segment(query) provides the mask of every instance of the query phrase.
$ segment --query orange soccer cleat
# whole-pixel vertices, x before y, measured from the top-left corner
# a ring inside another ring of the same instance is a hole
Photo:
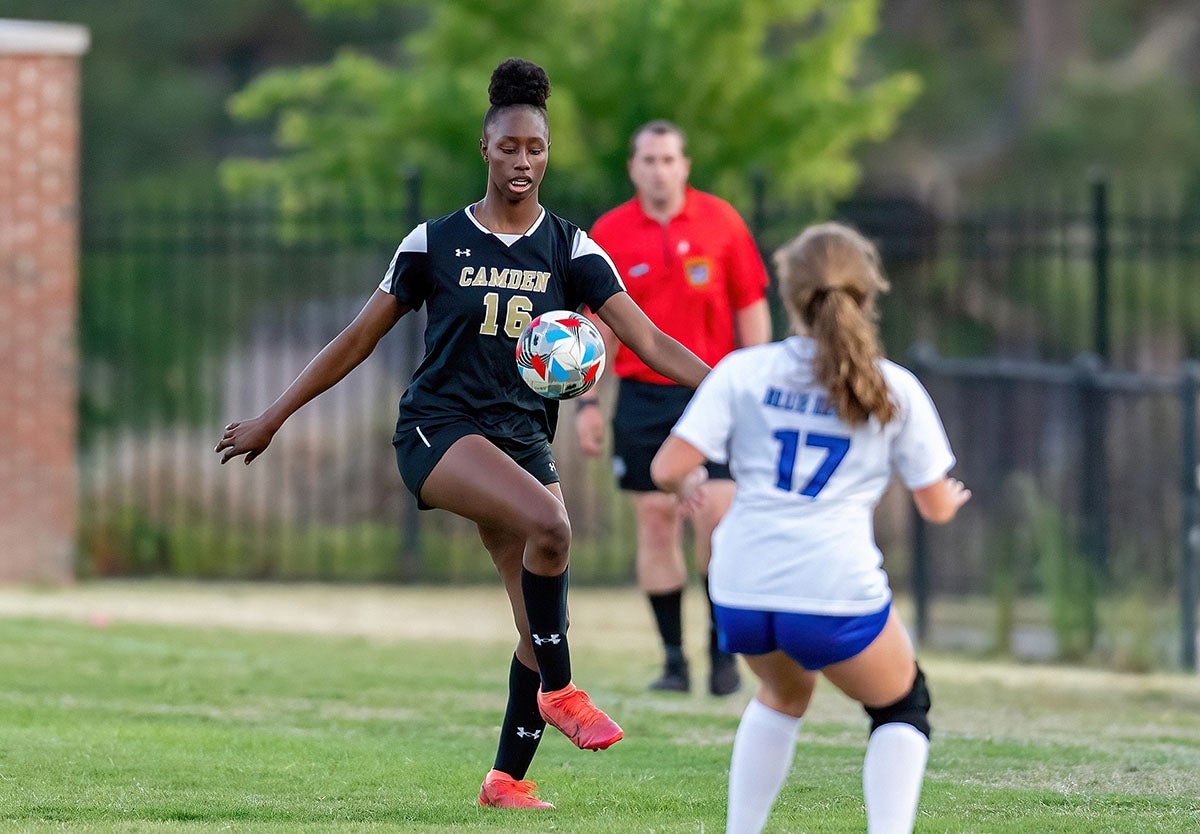
[[[588,695],[573,684],[568,684],[565,688],[548,693],[540,690],[537,697],[540,713],[547,722],[562,732],[578,748],[590,750],[603,750],[620,740],[623,736],[623,731],[608,715],[594,705]]]
[[[502,771],[494,769],[487,774],[481,788],[478,801],[480,806],[508,809],[530,809],[539,810],[554,809],[554,805],[539,799],[536,792],[536,783],[528,780],[517,780]]]

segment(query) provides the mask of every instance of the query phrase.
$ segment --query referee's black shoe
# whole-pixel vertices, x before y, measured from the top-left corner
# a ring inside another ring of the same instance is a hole
[[[736,655],[718,651],[712,654],[712,663],[709,681],[709,692],[715,696],[727,696],[737,692],[741,686],[741,682]]]
[[[662,675],[648,686],[651,691],[674,692],[686,693],[690,691],[690,676],[687,660],[682,658],[676,659],[672,658],[666,661]]]

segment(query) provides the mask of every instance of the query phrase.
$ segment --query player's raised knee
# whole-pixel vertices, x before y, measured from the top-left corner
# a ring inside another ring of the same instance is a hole
[[[571,527],[565,507],[557,500],[550,500],[528,510],[527,528],[527,542],[540,559],[555,563],[561,562],[565,568],[571,541]]]

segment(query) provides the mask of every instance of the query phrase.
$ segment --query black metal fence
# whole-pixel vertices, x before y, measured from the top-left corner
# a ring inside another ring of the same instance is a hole
[[[85,218],[81,326],[82,563],[85,573],[267,578],[477,580],[492,574],[472,528],[445,514],[416,512],[395,471],[390,441],[396,403],[420,351],[421,320],[409,316],[349,378],[298,413],[254,466],[218,466],[212,448],[225,422],[259,412],[350,319],[376,286],[399,239],[421,218],[418,180],[409,192],[387,199],[374,195],[281,210],[274,202],[178,198]],[[1189,528],[1179,450],[1194,439],[1181,424],[1180,399],[1163,379],[1178,379],[1183,360],[1200,355],[1200,229],[1185,205],[1115,205],[1101,182],[1077,201],[942,213],[905,201],[853,201],[835,211],[879,241],[894,289],[883,304],[881,328],[889,355],[904,361],[911,344],[929,343],[940,357],[1062,364],[1087,351],[1099,356],[1100,370],[1146,377],[1145,391],[1102,385],[1086,373],[1010,374],[1004,364],[963,368],[929,360],[918,368],[937,400],[976,501],[959,522],[926,535],[927,561],[914,564],[912,518],[904,495],[889,494],[877,518],[877,535],[899,588],[924,567],[920,594],[1005,596],[1072,594],[1072,553],[1083,553],[1097,600],[1121,590],[1148,601],[1177,597],[1184,577],[1180,546]],[[626,582],[632,578],[633,523],[605,461],[587,461],[577,454],[570,419],[563,419],[556,445],[575,532],[572,575],[580,582]],[[747,215],[765,253],[822,214],[760,198]],[[571,217],[586,226],[598,210]]]
[[[999,648],[1012,650],[1016,636],[1018,599],[1038,594],[1044,601],[1057,655],[1084,659],[1100,649],[1124,662],[1146,667],[1171,657],[1190,669],[1196,669],[1197,540],[1198,520],[1197,398],[1200,393],[1200,362],[1188,361],[1172,376],[1106,370],[1094,355],[1084,354],[1068,365],[1007,360],[943,358],[924,345],[910,352],[909,363],[943,407],[946,426],[958,449],[960,470],[986,476],[972,479],[973,498],[956,525],[932,529],[913,515],[913,586],[918,637],[928,636],[933,597],[988,587],[996,614],[991,636]],[[1118,623],[1119,603],[1145,609],[1123,612],[1135,622]],[[1141,626],[1140,643],[1129,638]],[[948,560],[958,569],[946,571]]]

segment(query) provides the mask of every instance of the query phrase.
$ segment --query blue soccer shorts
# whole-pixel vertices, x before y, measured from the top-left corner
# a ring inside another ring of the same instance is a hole
[[[878,612],[866,615],[838,616],[745,609],[714,605],[720,648],[726,652],[755,655],[781,650],[808,670],[815,671],[851,658],[863,651],[882,631],[889,618],[891,602]]]

